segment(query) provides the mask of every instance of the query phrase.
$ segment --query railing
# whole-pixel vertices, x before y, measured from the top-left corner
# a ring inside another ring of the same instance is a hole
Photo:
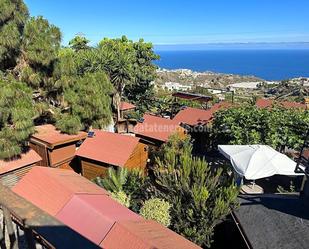
[[[80,248],[100,248],[98,246],[45,212],[40,209],[16,194],[8,188],[0,184],[0,213],[3,217],[3,221],[0,225],[0,249],[8,248],[17,249],[21,247],[32,249],[40,247],[41,248],[55,248],[60,249],[75,248],[79,249]],[[26,246],[20,246],[21,241]],[[24,232],[24,236],[20,234]]]

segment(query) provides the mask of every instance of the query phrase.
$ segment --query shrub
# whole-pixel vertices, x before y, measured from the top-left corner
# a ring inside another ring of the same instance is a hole
[[[128,195],[126,193],[122,191],[117,191],[119,192],[110,192],[111,197],[118,202],[126,207],[129,207],[130,205],[130,196],[126,196]]]
[[[177,137],[172,137],[170,142],[163,147],[163,154],[157,160],[157,164],[154,170],[154,180],[158,191],[156,197],[166,200],[171,204],[170,215],[171,213],[171,221],[170,228],[176,232],[184,236],[195,243],[202,246],[209,247],[212,241],[215,226],[226,216],[237,203],[238,190],[233,183],[233,179],[224,174],[223,169],[213,170],[204,159],[197,158],[192,156],[192,146],[187,141]]]
[[[152,198],[154,199],[146,200],[140,211],[140,213],[144,218],[154,220],[158,222],[167,227],[170,225],[171,219],[169,211],[171,206],[168,202],[158,198]]]

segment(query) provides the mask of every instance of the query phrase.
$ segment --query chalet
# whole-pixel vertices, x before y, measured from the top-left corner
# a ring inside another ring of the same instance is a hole
[[[172,134],[177,133],[182,137],[186,137],[186,132],[184,128],[183,128],[177,124],[172,120],[148,114],[143,115],[143,122],[137,124],[134,128],[134,132],[137,137],[141,138],[142,142],[153,146],[158,147],[164,143],[168,141],[169,138]]]
[[[126,117],[124,116],[135,110],[136,108],[136,106],[130,103],[122,101],[120,104],[120,114],[121,118],[122,118]]]
[[[287,109],[294,108],[301,109],[305,109],[307,108],[306,104],[301,103],[297,102],[285,101],[276,101],[273,99],[258,99],[256,102],[256,106],[259,108],[270,108],[274,105],[277,105]]]
[[[205,151],[205,148],[211,145],[207,143],[211,140],[208,137],[209,132],[208,131],[209,126],[213,119],[215,112],[221,109],[227,108],[231,106],[231,104],[227,102],[222,102],[214,104],[210,109],[201,109],[188,107],[182,110],[177,113],[173,120],[177,124],[178,124],[187,129],[188,132],[194,140],[194,151],[199,152]]]
[[[111,167],[138,168],[144,170],[146,166],[148,158],[148,152],[146,144],[141,143],[139,138],[129,135],[125,135],[109,132],[98,130],[94,130],[94,137],[88,137],[76,152],[76,156],[80,159],[82,172],[82,175],[88,179],[92,179],[98,176],[102,176],[106,175],[108,168]]]
[[[121,248],[132,249],[148,249],[152,248],[163,249],[196,249],[200,247],[158,223],[151,220],[147,220],[123,206],[109,196],[108,192],[81,176],[72,171],[42,167],[34,167],[13,189],[14,192],[57,219],[82,235],[86,238],[102,248],[117,249]]]
[[[0,160],[0,182],[5,185],[9,187],[11,187],[15,185],[27,172],[39,162],[43,159],[33,150],[31,149],[27,150],[29,151],[24,152],[20,155],[19,156],[9,160]]]
[[[231,104],[227,102],[221,102],[215,104],[209,109],[201,109],[188,107],[178,112],[174,118],[173,119],[176,123],[192,127],[201,126],[203,126],[211,122],[214,116],[215,112],[221,109],[227,108],[231,106]]]
[[[72,159],[74,158],[76,149],[80,142],[84,140],[87,136],[87,133],[81,132],[75,135],[70,135],[62,133],[58,130],[52,125],[48,124],[40,126],[36,126],[36,133],[31,136],[30,141],[30,147],[34,150],[40,155],[42,159],[39,164],[40,166],[56,167],[68,169],[72,169],[71,164]]]

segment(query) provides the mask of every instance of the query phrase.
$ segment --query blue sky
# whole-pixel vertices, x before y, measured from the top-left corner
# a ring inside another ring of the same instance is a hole
[[[156,44],[191,44],[214,43],[281,42],[309,42],[309,0],[303,0],[43,0],[25,0],[32,16],[42,15],[61,29],[63,36],[63,44],[66,45],[75,34],[82,33],[95,44],[104,37],[118,37],[125,34],[131,39],[135,40],[141,37]]]

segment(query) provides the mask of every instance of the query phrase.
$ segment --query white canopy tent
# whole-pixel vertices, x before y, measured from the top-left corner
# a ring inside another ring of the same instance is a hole
[[[281,175],[295,176],[296,175],[302,175],[304,174],[295,173],[296,162],[295,162],[284,154],[280,153],[269,146],[265,145],[219,145],[219,151],[228,159],[229,159],[236,173],[248,180],[254,180],[267,177],[278,174]]]

